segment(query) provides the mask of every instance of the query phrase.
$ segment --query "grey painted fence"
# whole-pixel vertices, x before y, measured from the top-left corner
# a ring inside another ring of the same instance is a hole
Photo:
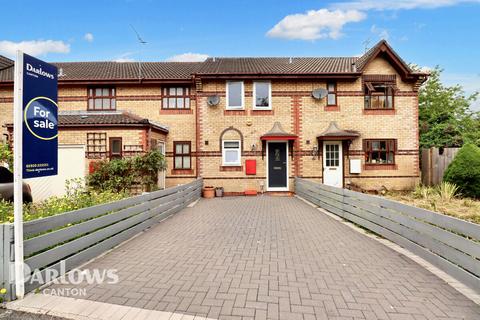
[[[347,220],[351,221],[376,233],[396,243],[423,258],[474,290],[480,293],[480,225],[472,223],[419,208],[410,206],[394,201],[349,190],[331,187],[296,177],[295,186],[297,195]]]
[[[24,248],[25,262],[32,270],[39,269],[43,278],[47,269],[60,271],[62,261],[67,271],[72,269],[108,250],[154,224],[181,210],[200,197],[203,183],[201,178],[191,183],[125,199],[118,201],[77,210],[24,223]],[[0,228],[0,238],[4,241],[1,250],[0,278],[8,292],[6,299],[11,299],[15,296],[12,271],[13,267],[13,224],[3,224]],[[42,284],[26,280],[25,286],[26,292],[30,292]]]

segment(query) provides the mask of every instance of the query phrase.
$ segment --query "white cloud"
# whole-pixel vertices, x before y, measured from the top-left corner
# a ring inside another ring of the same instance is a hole
[[[364,11],[371,10],[399,10],[422,9],[433,9],[442,7],[451,6],[457,5],[463,3],[480,3],[480,0],[398,0],[394,1],[388,0],[355,0],[357,1],[352,1],[335,3],[331,6],[334,8],[343,9],[360,10]]]
[[[9,41],[3,40],[5,41],[0,41],[0,54],[11,57],[15,56],[17,50],[21,50],[26,53],[36,56],[41,56],[45,55],[49,53],[70,53],[70,45],[62,41],[48,40],[36,40],[16,42]]]
[[[190,53],[185,53],[172,56],[166,59],[167,62],[201,62],[205,60],[210,56],[206,54],[194,53],[188,52]]]
[[[135,62],[135,59],[131,58],[118,58],[113,60],[115,62]]]
[[[366,12],[374,10],[379,11],[389,11],[419,9],[432,9],[458,5],[464,3],[480,3],[480,0],[372,0],[351,0],[353,1],[331,3],[328,8],[324,8],[317,10],[311,10],[301,14],[292,14],[286,16],[271,29],[267,32],[267,36],[272,37],[289,39],[312,40],[331,38],[336,39],[342,35],[342,30],[345,24],[363,21],[366,17]],[[388,39],[390,35],[386,29],[372,31],[384,39]],[[418,24],[417,29],[424,28],[424,24]],[[389,19],[396,18],[395,11]]]
[[[124,53],[119,55],[111,61],[118,62],[134,62],[136,61],[134,58],[130,57],[136,53],[137,52],[126,52]]]
[[[88,42],[93,42],[94,38],[93,34],[91,33],[87,33],[84,35],[84,39]]]
[[[323,39],[327,38],[336,39],[342,35],[342,29],[346,23],[363,21],[366,17],[366,14],[357,10],[337,10],[322,9],[318,10],[311,10],[301,14],[293,14],[285,17],[271,29],[267,32],[267,36],[272,37],[289,39],[312,40]]]
[[[388,40],[390,36],[390,35],[387,29],[377,27],[376,25],[372,25],[371,29],[370,30],[373,34],[377,35],[380,39]]]

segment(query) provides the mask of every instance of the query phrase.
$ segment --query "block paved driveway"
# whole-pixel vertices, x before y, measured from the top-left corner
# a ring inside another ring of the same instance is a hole
[[[120,280],[119,284],[79,285],[87,289],[87,299],[116,304],[223,319],[480,319],[480,308],[440,279],[416,263],[370,238],[355,231],[296,198],[262,196],[249,198],[239,197],[204,200],[155,226],[146,232],[86,266],[90,269],[118,269]]]

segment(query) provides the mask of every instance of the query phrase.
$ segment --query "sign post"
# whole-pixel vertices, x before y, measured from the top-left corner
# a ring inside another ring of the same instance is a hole
[[[15,262],[15,292],[18,299],[23,298],[25,292],[24,285],[25,281],[23,239],[23,178],[30,178],[56,175],[58,159],[58,112],[57,99],[58,92],[56,67],[21,52],[17,51],[14,80],[14,196],[14,240]]]

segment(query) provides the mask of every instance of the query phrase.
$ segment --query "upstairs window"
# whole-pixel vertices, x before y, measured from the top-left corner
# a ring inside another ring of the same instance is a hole
[[[254,102],[253,107],[255,109],[271,109],[271,83],[269,82],[264,81],[262,82],[254,82],[253,85],[253,97],[254,95],[253,104]]]
[[[226,95],[226,99],[227,103],[226,108],[229,109],[235,110],[236,109],[244,109],[244,85],[243,81],[227,81],[226,88],[227,86]]]
[[[394,94],[394,90],[392,85],[387,83],[381,83],[365,82],[365,109],[394,109],[394,99],[393,101]]]
[[[392,139],[379,140],[375,140],[364,140],[365,160],[365,164],[394,164],[395,162],[396,140]]]
[[[162,109],[190,109],[190,87],[163,87]]]
[[[191,169],[191,142],[174,142],[174,169]]]
[[[328,82],[327,85],[327,106],[336,106],[337,104],[337,86],[335,82]]]
[[[116,110],[116,92],[115,88],[88,88],[88,110],[98,111],[105,110]]]
[[[226,166],[240,166],[241,164],[241,142],[238,140],[225,140],[223,141],[222,142],[222,153],[223,165]]]

